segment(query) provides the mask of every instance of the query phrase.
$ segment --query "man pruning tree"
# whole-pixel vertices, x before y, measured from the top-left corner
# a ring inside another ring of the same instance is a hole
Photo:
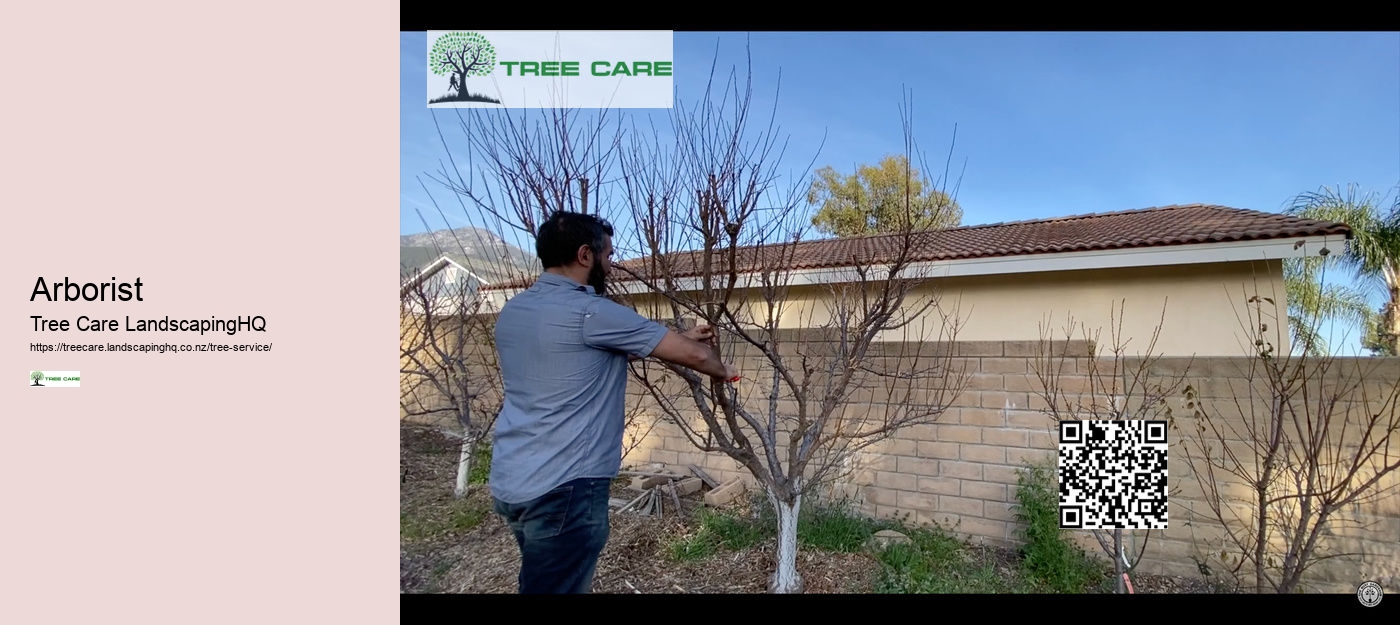
[[[609,536],[609,486],[620,470],[628,357],[655,357],[729,382],[739,378],[736,367],[722,363],[708,343],[715,333],[706,325],[679,333],[603,296],[611,268],[613,227],[605,220],[592,215],[558,211],[539,227],[535,249],[545,270],[531,287],[511,298],[502,309],[495,330],[505,400],[496,425],[489,483],[496,510],[513,531],[522,556],[518,590],[522,593],[589,593],[597,560]]]

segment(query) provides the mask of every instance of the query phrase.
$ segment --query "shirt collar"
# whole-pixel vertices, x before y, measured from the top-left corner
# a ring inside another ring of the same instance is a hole
[[[596,294],[592,286],[578,283],[570,278],[551,272],[542,272],[537,282],[553,286],[562,287],[572,290],[579,290],[591,294]]]

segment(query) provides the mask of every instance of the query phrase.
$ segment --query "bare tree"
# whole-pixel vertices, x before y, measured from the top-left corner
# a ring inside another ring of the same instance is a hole
[[[1042,411],[1057,423],[1066,420],[1166,420],[1170,410],[1168,400],[1177,396],[1185,385],[1189,362],[1175,377],[1156,373],[1162,355],[1155,349],[1167,311],[1165,302],[1157,323],[1142,352],[1133,355],[1127,350],[1133,338],[1123,334],[1123,317],[1127,302],[1121,299],[1110,311],[1110,337],[1104,342],[1101,328],[1089,329],[1069,315],[1058,335],[1052,333],[1048,320],[1040,324],[1040,340],[1031,367],[1039,387],[1037,393],[1046,404]],[[1152,529],[1145,529],[1140,542],[1131,528],[1118,527],[1109,529],[1092,528],[1091,533],[1105,554],[1114,564],[1116,592],[1127,593],[1132,573],[1140,563],[1152,533]],[[1070,343],[1077,337],[1088,345],[1088,358],[1080,359],[1071,355]],[[1129,542],[1137,545],[1136,552],[1129,553]]]
[[[616,225],[615,248],[638,259],[615,264],[614,286],[629,278],[638,295],[664,302],[673,320],[696,319],[716,329],[715,347],[727,361],[749,352],[754,362],[739,385],[702,379],[686,368],[666,367],[650,360],[633,362],[634,380],[643,385],[661,417],[681,428],[699,450],[727,453],[747,468],[763,486],[779,515],[778,566],[771,583],[775,592],[792,592],[802,588],[796,569],[796,524],[803,495],[844,469],[852,455],[904,427],[936,420],[966,384],[967,377],[949,372],[958,319],[925,291],[916,291],[920,277],[911,268],[921,235],[910,229],[851,242],[828,283],[826,305],[799,310],[823,341],[787,330],[792,320],[783,318],[795,293],[799,274],[794,264],[805,228],[797,212],[806,180],[795,182],[784,197],[776,197],[780,153],[771,128],[754,141],[748,136],[751,87],[732,79],[717,101],[708,90],[700,107],[671,109],[670,140],[663,145],[663,132],[632,129],[629,142],[606,111],[585,115],[556,109],[534,123],[505,111],[481,111],[461,120],[468,148],[465,164],[451,156],[435,180],[450,189],[468,211],[482,215],[488,230],[532,240],[540,219],[559,209],[598,214]],[[878,409],[846,406],[862,390],[872,397],[879,391],[887,403]],[[658,375],[665,369],[676,383],[668,386]]]
[[[454,109],[466,149],[458,150],[438,123],[439,136],[447,156],[441,170],[429,178],[451,192],[469,219],[480,219],[484,229],[498,234],[506,241],[522,241],[531,248],[540,223],[559,210],[594,214],[616,223],[618,214],[606,191],[613,186],[624,134],[618,115],[606,109],[581,112],[568,109],[521,109],[517,116],[509,109],[473,110],[464,117],[461,109]],[[523,279],[535,277],[528,272],[519,275]]]
[[[1372,375],[1383,359],[1343,358],[1278,348],[1287,343],[1288,320],[1277,318],[1274,295],[1248,294],[1241,321],[1254,355],[1241,368],[1241,381],[1233,387],[1234,401],[1212,401],[1193,386],[1185,390],[1190,417],[1173,420],[1175,430],[1189,429],[1186,460],[1201,485],[1210,512],[1224,529],[1226,549],[1219,555],[1234,578],[1252,577],[1254,591],[1297,592],[1306,572],[1319,561],[1358,555],[1338,550],[1329,535],[1339,527],[1361,523],[1348,513],[1388,492],[1387,478],[1400,467],[1400,381]]]
[[[427,175],[428,182],[419,180],[444,225],[451,221],[429,186],[429,181],[456,201],[459,215],[484,235],[474,241],[448,240],[444,247],[455,250],[469,272],[499,277],[493,284],[479,283],[480,288],[525,286],[539,274],[538,262],[521,262],[521,250],[533,258],[538,225],[552,213],[564,210],[595,214],[614,221],[605,193],[615,168],[623,130],[612,111],[581,112],[564,109],[492,110],[454,111],[455,118],[433,114],[444,156],[440,169]],[[474,349],[468,358],[473,378],[459,380],[459,384],[492,399],[490,421],[482,421],[487,435],[500,408],[503,394],[494,344],[494,312],[487,291],[472,291],[454,302],[471,311],[462,313],[456,326],[465,328],[473,340],[460,342],[459,347]],[[640,444],[655,423],[636,402],[625,411],[626,433],[624,455]],[[434,294],[414,290],[407,294],[419,307]],[[449,136],[454,125],[440,123],[445,120],[455,122],[460,139]],[[441,324],[416,331],[442,331]],[[419,212],[426,230],[430,221]]]
[[[966,370],[953,371],[952,350],[960,320],[926,289],[913,267],[922,234],[908,227],[890,235],[853,239],[835,258],[811,259],[812,243],[803,242],[802,184],[783,191],[777,187],[778,144],[771,124],[750,138],[751,84],[732,74],[720,94],[709,90],[693,109],[678,101],[672,116],[673,146],[640,140],[658,133],[636,133],[621,167],[641,260],[618,265],[662,310],[648,312],[677,320],[693,318],[716,329],[720,357],[739,366],[746,380],[736,383],[706,379],[685,368],[650,360],[633,363],[633,374],[667,417],[699,451],[723,453],[738,462],[756,479],[777,514],[777,558],[769,589],[777,593],[800,592],[803,586],[796,564],[798,520],[804,496],[842,471],[856,453],[909,426],[935,422],[967,384]],[[801,286],[810,279],[797,269],[803,262],[832,264],[821,287]],[[912,134],[906,114],[906,155]],[[863,391],[868,403],[854,404],[852,399]]]
[[[457,428],[441,428],[443,432],[460,439],[462,443],[454,492],[456,497],[465,497],[476,450],[493,426],[502,402],[492,330],[494,317],[484,313],[473,279],[450,280],[438,273],[431,275],[410,275],[401,286],[401,414],[407,417],[430,417],[447,414]]]

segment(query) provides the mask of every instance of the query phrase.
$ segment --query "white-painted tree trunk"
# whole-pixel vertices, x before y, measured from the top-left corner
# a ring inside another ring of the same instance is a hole
[[[798,518],[801,504],[801,494],[790,504],[783,502],[769,492],[768,497],[776,512],[778,521],[776,567],[770,581],[770,592],[777,594],[801,593],[803,589],[802,579],[796,565],[798,548],[797,537]]]
[[[456,498],[462,498],[467,495],[469,478],[477,440],[471,436],[464,436],[460,453],[458,467],[456,483],[454,494]]]

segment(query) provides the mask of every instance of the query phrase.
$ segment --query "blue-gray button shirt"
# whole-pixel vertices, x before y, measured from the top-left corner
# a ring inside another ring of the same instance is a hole
[[[590,477],[615,478],[620,467],[629,354],[648,357],[666,334],[669,328],[595,293],[592,287],[546,271],[531,287],[511,298],[504,306],[494,329],[505,400],[495,426],[490,482],[491,495],[508,503],[524,503],[571,479]]]

